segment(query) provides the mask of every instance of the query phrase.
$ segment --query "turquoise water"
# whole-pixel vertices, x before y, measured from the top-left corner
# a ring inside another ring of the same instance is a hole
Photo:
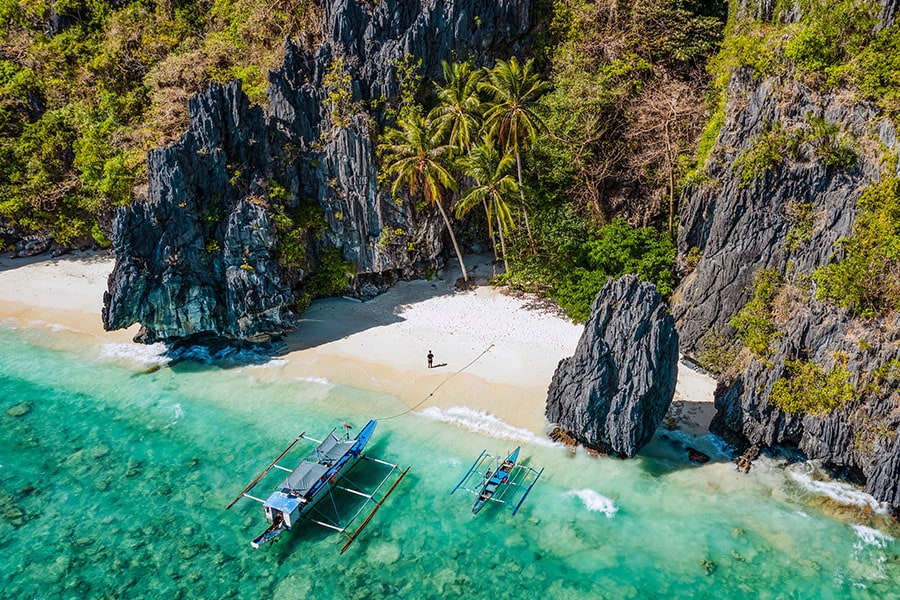
[[[142,373],[155,359],[152,349],[115,345],[81,347],[85,340],[49,328],[17,329],[0,325],[0,595],[11,598],[455,598],[895,598],[900,580],[900,548],[891,525],[871,499],[843,484],[822,482],[803,464],[784,469],[776,460],[761,461],[748,476],[737,473],[712,438],[688,439],[677,433],[658,437],[638,460],[626,461],[575,455],[474,411],[431,411],[380,421],[369,454],[411,466],[410,473],[346,554],[340,556],[341,536],[318,528],[294,529],[270,546],[254,551],[248,542],[265,528],[260,505],[245,499],[227,512],[223,507],[303,429],[318,438],[345,421],[361,426],[369,418],[395,414],[404,408],[396,398],[335,385],[321,379],[279,380],[280,361],[251,367],[181,364]],[[448,493],[483,448],[499,454],[521,444],[530,464],[547,469],[517,517],[492,505],[473,518],[470,495]],[[685,442],[714,455],[714,462],[698,467],[683,459]]]

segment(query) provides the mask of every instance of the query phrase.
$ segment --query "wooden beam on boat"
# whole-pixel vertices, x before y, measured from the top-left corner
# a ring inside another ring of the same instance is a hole
[[[514,516],[518,511],[525,499],[532,489],[541,475],[544,469],[542,468],[536,475],[535,479],[531,483],[515,507],[512,514]],[[533,471],[535,469],[530,469]]]
[[[224,508],[228,510],[260,481],[282,457],[290,451],[295,444],[302,439],[304,439],[305,432],[303,432],[292,442],[288,446],[285,450],[246,487]]]
[[[450,491],[451,496],[456,490],[462,486],[469,476],[479,464],[479,463],[488,451],[484,450],[474,462],[470,468],[456,486]]]
[[[360,455],[362,459],[395,468],[399,468],[397,464],[392,463],[365,455]]]
[[[335,485],[334,487],[343,491],[363,497],[370,499],[373,497],[371,494],[366,494],[357,490],[350,488],[342,486]]]
[[[341,549],[340,554],[343,554],[361,532],[365,528],[376,512],[405,476],[408,472],[410,467],[407,467],[401,474],[381,499],[378,501],[373,509],[360,526],[352,535],[348,536],[348,540]]]

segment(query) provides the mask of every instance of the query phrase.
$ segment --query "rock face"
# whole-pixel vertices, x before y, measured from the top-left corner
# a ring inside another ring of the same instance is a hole
[[[148,153],[149,200],[120,211],[113,226],[113,246],[117,259],[104,300],[103,321],[106,329],[118,329],[139,322],[144,326],[140,337],[145,342],[193,336],[216,336],[249,340],[265,339],[292,326],[291,292],[282,282],[280,268],[275,258],[276,234],[268,213],[265,189],[267,178],[267,136],[261,109],[251,108],[237,81],[226,86],[212,84],[207,92],[190,100],[191,126],[178,142]]]
[[[434,265],[443,249],[444,226],[432,208],[419,209],[378,190],[375,150],[371,135],[385,108],[395,107],[401,88],[402,65],[422,64],[414,70],[426,81],[442,80],[441,62],[473,58],[480,65],[493,64],[495,58],[521,53],[530,22],[527,0],[383,0],[372,4],[348,0],[328,0],[323,3],[325,40],[317,49],[307,49],[287,40],[283,67],[269,74],[269,114],[273,153],[273,176],[290,194],[292,204],[311,197],[322,209],[327,225],[324,231],[324,244],[342,249],[343,258],[355,264],[362,280],[413,276],[424,265]],[[350,100],[334,100],[343,92]]]
[[[680,253],[702,256],[675,294],[674,312],[684,354],[703,360],[704,355],[732,343],[736,334],[728,323],[749,301],[755,272],[768,268],[785,276],[779,308],[772,316],[777,329],[765,359],[747,353],[735,358],[736,372],[721,379],[716,395],[717,416],[713,424],[719,431],[744,445],[794,445],[811,458],[863,474],[869,492],[879,500],[900,506],[900,398],[897,374],[881,377],[900,356],[900,318],[862,322],[830,304],[816,301],[812,272],[833,260],[839,238],[851,235],[861,192],[884,175],[883,150],[897,151],[896,130],[874,105],[854,102],[848,94],[817,91],[788,76],[755,79],[748,70],[736,70],[729,83],[725,119],[707,168],[709,182],[687,190],[678,241]],[[774,383],[788,375],[787,363],[798,359],[812,362],[825,371],[839,366],[848,370],[856,393],[853,401],[825,415],[786,413],[769,402]],[[777,125],[785,132],[809,132],[815,118],[840,129],[838,136],[851,141],[858,157],[850,164],[828,166],[821,158],[823,139],[800,143],[797,153],[750,180],[741,177],[738,158]],[[749,14],[758,9],[771,18],[776,3],[749,3]],[[893,2],[884,2],[883,25],[894,20]],[[796,3],[783,21],[801,19]]]
[[[546,414],[549,420],[568,432],[578,441],[591,447],[608,447],[615,453],[632,458],[649,441],[664,417],[673,398],[677,377],[678,337],[673,320],[655,287],[632,276],[607,282],[594,301],[591,315],[573,356],[560,362],[548,391]]]
[[[350,0],[326,0],[322,3],[323,41],[317,48],[306,48],[287,39],[283,67],[269,74],[268,109],[251,108],[238,83],[213,86],[190,102],[190,128],[178,142],[148,154],[149,200],[119,211],[112,230],[117,261],[104,302],[104,327],[114,330],[140,321],[143,341],[173,340],[201,334],[256,340],[278,334],[292,326],[292,290],[300,294],[318,293],[305,287],[310,274],[318,268],[327,248],[339,248],[342,259],[354,265],[356,292],[375,291],[401,277],[412,277],[428,266],[439,266],[445,230],[432,207],[418,208],[379,190],[372,133],[382,121],[385,109],[397,106],[403,64],[416,66],[424,81],[440,80],[440,62],[474,57],[480,65],[521,52],[530,21],[527,0],[382,0],[371,4]],[[274,225],[276,214],[283,224],[285,216],[308,215],[294,220],[292,230],[301,247],[298,262],[280,266],[275,256],[283,248]],[[307,218],[310,211],[324,218]]]

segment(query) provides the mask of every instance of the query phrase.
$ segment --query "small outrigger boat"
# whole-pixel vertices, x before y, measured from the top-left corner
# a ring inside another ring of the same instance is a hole
[[[542,473],[543,469],[539,471],[529,466],[518,464],[520,447],[518,447],[502,461],[484,450],[459,482],[450,493],[452,494],[458,489],[463,489],[478,496],[472,508],[473,514],[477,514],[490,501],[502,503],[513,507],[513,516],[517,513],[520,507]],[[484,471],[485,466],[495,466]]]
[[[322,442],[311,438],[302,433],[252,482],[225,508],[230,509],[242,496],[263,503],[265,517],[272,525],[250,543],[256,548],[275,539],[282,533],[297,525],[301,518],[342,533],[349,539],[340,552],[345,551],[409,470],[400,471],[397,465],[365,456],[363,451],[373,432],[377,421],[372,419],[353,439],[346,432],[344,436],[337,436],[334,429]],[[342,480],[362,458],[391,468],[371,493],[345,484]],[[337,504],[332,502],[335,512],[333,516],[324,514],[316,506],[322,498],[333,494],[335,489],[366,498],[355,514],[345,522],[337,512]],[[253,496],[249,493],[273,467],[289,473],[266,500]],[[304,439],[319,444],[295,468],[291,469],[277,464],[293,447],[296,443]],[[352,535],[346,532],[349,526],[371,501],[375,505],[363,523]],[[376,500],[376,494],[389,479],[395,479],[387,492]],[[344,425],[349,431],[350,425]]]
[[[520,447],[517,447],[513,453],[509,455],[499,468],[492,473],[490,471],[485,474],[485,481],[476,501],[472,508],[473,514],[477,514],[481,509],[495,494],[499,486],[508,482],[509,478],[510,472],[517,462]]]

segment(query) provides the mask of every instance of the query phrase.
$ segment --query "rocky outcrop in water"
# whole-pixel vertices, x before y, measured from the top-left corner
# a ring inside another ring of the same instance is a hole
[[[109,330],[141,322],[143,341],[174,340],[199,334],[262,340],[292,327],[292,294],[304,298],[324,292],[309,284],[311,274],[322,267],[327,248],[338,248],[340,259],[352,265],[356,294],[371,295],[402,277],[411,277],[440,264],[445,227],[432,209],[396,200],[379,189],[373,132],[379,127],[386,109],[397,107],[403,64],[415,67],[425,81],[439,80],[441,62],[473,57],[480,65],[521,51],[529,25],[529,2],[522,0],[443,0],[359,2],[355,0],[327,0],[322,4],[324,41],[314,49],[286,39],[283,67],[269,74],[268,111],[250,107],[239,85],[213,86],[190,102],[191,127],[178,142],[148,154],[149,200],[119,211],[112,234],[117,261],[104,302],[104,324]],[[284,236],[292,238],[287,252]]]
[[[546,414],[550,422],[555,423],[577,441],[590,447],[608,449],[617,454],[632,457],[649,442],[665,415],[673,398],[677,376],[678,337],[673,320],[655,287],[631,275],[606,284],[595,299],[590,317],[573,356],[560,362],[548,391]]]
[[[681,255],[701,257],[674,296],[674,308],[683,353],[706,363],[711,355],[731,355],[717,388],[715,429],[742,446],[794,445],[811,458],[864,475],[868,491],[878,499],[900,506],[900,398],[896,374],[890,368],[900,357],[900,317],[862,321],[828,303],[816,301],[812,272],[833,260],[838,239],[852,234],[860,194],[884,175],[883,152],[897,150],[896,130],[873,103],[857,102],[846,92],[817,90],[788,75],[758,79],[747,69],[734,70],[728,87],[725,119],[706,170],[708,181],[687,189],[678,242]],[[828,414],[786,413],[771,403],[771,393],[778,379],[788,378],[791,361],[812,362],[826,373],[838,367],[849,372],[854,399]],[[751,300],[754,275],[764,268],[784,277],[770,315],[775,328],[767,356],[754,356],[745,349],[738,353],[729,321]],[[797,141],[794,151],[758,173],[742,172],[740,157],[776,135]],[[739,9],[771,19],[776,3],[743,3]],[[826,161],[824,156],[844,142],[854,155],[842,161]],[[885,3],[882,27],[894,19],[893,3]],[[801,18],[797,4],[780,19],[790,23]]]

